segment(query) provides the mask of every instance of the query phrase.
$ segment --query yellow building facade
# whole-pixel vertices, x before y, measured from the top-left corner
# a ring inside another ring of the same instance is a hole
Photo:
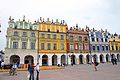
[[[120,48],[120,36],[117,35],[117,34],[113,34],[115,35],[112,35],[110,39],[109,38],[110,48],[111,58],[117,58],[119,61]]]
[[[37,58],[40,60],[38,60],[41,65],[42,63],[42,66],[52,65],[65,64],[66,64],[67,59],[66,54],[67,50],[66,49],[66,29],[67,25],[64,21],[64,20],[60,22],[59,23],[57,18],[55,22],[49,20],[49,17],[46,22],[45,20],[44,22],[44,19],[40,19],[40,22],[38,24],[38,53],[39,57]]]
[[[58,53],[56,54],[62,53],[66,53],[66,29],[67,25],[63,22],[65,21],[62,22],[62,20],[60,24],[57,19],[56,22],[53,22],[53,20],[51,21],[50,22],[48,18],[47,21],[42,20],[39,24],[38,33],[39,33],[38,38],[38,47],[39,53],[48,53],[46,54],[55,53],[55,54]]]

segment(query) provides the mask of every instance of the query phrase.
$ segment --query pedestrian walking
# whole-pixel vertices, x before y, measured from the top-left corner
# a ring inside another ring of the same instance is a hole
[[[112,57],[111,61],[114,66],[115,62],[115,61]]]
[[[34,64],[33,63],[28,65],[28,70],[30,74],[29,79],[29,80],[33,79],[31,80],[34,80]]]
[[[13,69],[12,68],[13,64],[11,64],[9,65],[10,69],[9,74],[12,75],[13,75]]]
[[[114,61],[117,66],[117,59],[115,57]]]
[[[13,73],[12,71],[13,75],[17,75],[17,69],[16,71],[17,67],[17,64],[15,62],[12,67],[12,69]]]
[[[93,61],[93,66],[95,70],[96,71],[97,71],[97,67],[99,63],[95,61],[94,63]]]
[[[40,68],[39,63],[37,63],[36,67],[37,77],[36,75],[36,80],[39,80],[39,74]]]

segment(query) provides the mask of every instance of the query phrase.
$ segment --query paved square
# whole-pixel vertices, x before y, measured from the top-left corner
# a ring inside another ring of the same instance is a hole
[[[119,65],[113,65],[110,63],[105,63],[103,64],[99,64],[97,68],[98,68],[98,71],[94,71],[94,69],[92,65],[87,65],[89,64],[84,65],[83,63],[83,65],[79,65],[69,66],[65,67],[65,69],[53,70],[41,70],[40,73],[40,80],[120,80],[120,63],[117,64]],[[28,71],[19,71],[17,76],[10,76],[9,77],[8,72],[0,72],[0,80],[28,80],[27,75],[29,74]],[[35,78],[36,76],[36,71],[35,73]]]

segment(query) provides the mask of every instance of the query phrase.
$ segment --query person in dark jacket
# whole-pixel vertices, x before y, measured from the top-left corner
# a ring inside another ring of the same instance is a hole
[[[28,70],[30,74],[29,79],[30,80],[32,80],[30,79],[34,80],[34,64],[28,64]]]
[[[114,59],[115,65],[117,65],[117,59],[116,58]]]
[[[97,71],[97,67],[95,67],[99,65],[99,63],[95,61],[94,63],[93,61],[93,65],[96,72]]]

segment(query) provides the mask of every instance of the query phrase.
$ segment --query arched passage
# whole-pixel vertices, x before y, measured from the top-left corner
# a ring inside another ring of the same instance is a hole
[[[86,63],[91,63],[90,60],[90,55],[88,55],[90,54],[86,55]]]
[[[110,57],[108,53],[106,56],[106,62],[109,62],[110,61]]]
[[[11,64],[15,63],[20,64],[20,57],[17,55],[12,55],[10,58],[10,64]]]
[[[98,59],[98,58],[96,54],[94,55],[93,56],[93,61],[95,62],[99,62],[97,61]]]
[[[115,59],[115,55],[113,54],[111,54],[111,59]]]
[[[101,54],[99,58],[100,58],[100,63],[103,63],[104,61],[104,56]]]
[[[65,55],[62,55],[61,58],[61,64],[66,64],[66,59]]]
[[[47,55],[43,55],[42,58],[42,66],[48,66],[48,56]]]
[[[71,64],[76,64],[75,61],[75,55],[73,53],[71,56]]]
[[[24,62],[26,64],[30,63],[30,64],[34,63],[34,59],[33,56],[29,55],[27,55],[26,57],[25,55]]]
[[[57,65],[57,55],[53,55],[52,58],[52,65]]]
[[[117,60],[120,61],[120,55],[118,53],[117,56]]]
[[[79,64],[83,64],[84,59],[83,61],[83,55],[79,55]]]

